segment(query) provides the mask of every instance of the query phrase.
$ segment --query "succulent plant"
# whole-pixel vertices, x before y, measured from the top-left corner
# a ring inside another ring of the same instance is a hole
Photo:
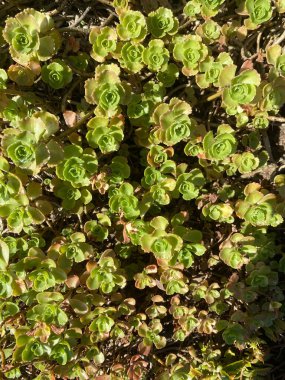
[[[201,37],[196,35],[187,35],[189,36],[178,37],[177,41],[174,46],[173,53],[174,59],[179,62],[183,62],[183,67],[182,71],[184,75],[190,76],[198,73],[199,64],[205,60],[208,54],[208,50],[206,46],[201,41]]]
[[[91,176],[97,171],[98,163],[96,156],[93,151],[88,149],[84,150],[77,145],[72,144],[65,146],[64,151],[64,158],[63,162],[59,164],[56,168],[56,173],[59,179],[70,182],[73,187],[78,188],[89,185]]]
[[[100,0],[94,9],[88,6],[75,17],[72,2],[64,2],[64,18],[54,4],[43,4],[41,12],[26,7],[27,2],[3,4],[0,9],[3,21],[0,31],[0,113],[1,134],[0,165],[0,272],[1,378],[45,380],[66,379],[131,380],[264,379],[274,373],[275,354],[284,334],[284,285],[285,261],[282,224],[285,213],[285,174],[275,166],[280,162],[282,133],[278,137],[285,100],[285,58],[281,26],[285,0],[250,0],[227,2],[223,0],[159,1]]]
[[[110,250],[106,250],[102,255],[98,263],[98,267],[94,268],[90,273],[87,279],[86,283],[88,288],[92,290],[99,289],[106,294],[110,293],[116,289],[125,287],[126,284],[126,280],[124,275],[124,271],[120,269],[119,263]]]
[[[117,213],[122,212],[124,216],[128,219],[134,219],[139,215],[138,200],[135,195],[133,195],[134,190],[132,185],[128,183],[123,183],[119,188],[115,189],[111,189],[114,191],[110,191],[109,206],[113,213]]]
[[[62,61],[58,59],[57,60],[53,60],[53,62],[45,65],[42,68],[41,74],[42,76],[42,80],[55,90],[60,89],[64,87],[72,81],[72,71],[68,65],[67,65]]]
[[[99,116],[105,116],[110,117],[118,114],[120,109],[120,104],[127,104],[128,100],[128,88],[126,84],[120,80],[119,75],[120,71],[118,66],[114,65],[103,65],[97,67],[95,78],[89,79],[85,82],[85,97],[87,102],[91,104],[97,104],[96,114],[97,112]]]
[[[91,54],[92,58],[99,62],[104,62],[111,54],[115,52],[117,45],[117,35],[115,30],[107,26],[102,28],[93,27],[89,35],[89,41],[92,45],[92,52]]]
[[[173,35],[177,32],[179,24],[177,18],[173,16],[173,12],[169,9],[161,7],[156,10],[148,14],[147,20],[147,24],[149,32],[151,33],[154,38],[161,38],[168,34]]]
[[[240,74],[232,79],[229,87],[224,89],[223,96],[223,100],[225,105],[230,108],[234,108],[241,104],[248,104],[254,101],[257,91],[257,87],[260,83],[260,75],[254,70],[245,70]]]
[[[258,25],[267,21],[271,18],[272,14],[272,9],[271,2],[268,0],[264,1],[256,0],[246,0],[245,5],[245,6],[250,18],[250,21],[254,24]]]
[[[170,101],[169,105],[164,103],[161,104],[155,109],[152,117],[154,122],[158,127],[154,131],[154,137],[158,144],[161,142],[168,146],[171,146],[176,144],[182,140],[187,139],[191,136],[191,132],[195,129],[195,121],[187,116],[192,112],[191,106],[187,103],[176,98],[174,98]]]
[[[145,48],[144,45],[136,43],[128,42],[122,45],[120,53],[120,59],[119,59],[121,67],[122,67],[134,73],[140,72],[143,67],[144,67],[143,56]]]
[[[17,14],[14,18],[8,18],[6,21],[5,27],[3,31],[3,37],[10,47],[10,54],[15,61],[21,64],[25,64],[31,61],[36,60],[45,61],[51,58],[56,53],[60,46],[61,40],[59,32],[54,27],[54,23],[51,17],[34,9],[29,9],[29,8]]]
[[[216,138],[211,131],[206,134],[203,140],[203,145],[205,153],[207,159],[214,160],[222,160],[234,153],[235,153],[237,145],[236,139],[234,135],[234,130],[228,125],[222,125],[218,127]]]
[[[100,117],[95,117],[88,122],[88,126],[89,130],[86,136],[89,145],[93,148],[99,148],[102,153],[107,153],[118,150],[121,142],[123,140],[124,136],[123,130],[124,126],[122,121],[119,117],[115,117],[111,119]]]
[[[145,18],[141,12],[137,11],[127,10],[121,14],[119,18],[120,22],[117,27],[117,33],[121,40],[125,41],[132,40],[135,42],[139,42],[144,40],[147,34],[147,27]]]
[[[244,200],[237,201],[236,206],[236,212],[239,217],[244,219],[248,223],[254,226],[266,226],[271,225],[275,226],[282,223],[282,219],[281,215],[275,212],[276,204],[276,196],[273,194],[263,190],[258,183],[251,183],[245,187],[244,192],[245,196]]]
[[[162,40],[156,39],[154,39],[150,41],[148,45],[145,49],[143,53],[143,60],[144,62],[147,66],[149,70],[154,71],[158,71],[162,70],[167,67],[168,62],[169,58],[169,52],[164,46],[164,44]]]

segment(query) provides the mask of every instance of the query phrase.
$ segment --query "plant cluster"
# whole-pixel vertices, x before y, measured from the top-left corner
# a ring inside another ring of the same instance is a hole
[[[172,7],[159,7],[146,14],[135,1],[122,0],[106,1],[105,10],[112,15],[103,24],[84,29],[60,26],[51,12],[28,8],[6,18],[1,28],[0,89],[1,145],[0,168],[0,280],[1,372],[5,379],[156,380],[206,380],[265,379],[270,368],[264,364],[266,343],[278,341],[285,332],[284,280],[285,258],[278,236],[285,213],[285,175],[280,173],[269,180],[262,179],[260,174],[272,158],[267,143],[267,130],[285,102],[285,54],[281,41],[268,41],[265,31],[279,23],[285,10],[285,1],[253,0],[230,2],[222,0],[189,0],[179,15]],[[257,53],[246,57],[254,45],[257,36]],[[236,50],[236,46],[242,47],[242,54]]]

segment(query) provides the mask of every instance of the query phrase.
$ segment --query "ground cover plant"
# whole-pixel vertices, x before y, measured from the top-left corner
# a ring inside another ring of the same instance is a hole
[[[285,179],[283,165],[285,82],[284,18],[285,4],[284,0],[206,0],[174,1],[96,0],[51,2],[19,0],[0,3],[0,119],[1,133],[0,178],[0,379],[48,380],[62,379],[99,380],[192,380],[281,379],[285,371],[282,355],[274,350],[283,346],[285,327],[284,285],[285,259],[284,249]]]

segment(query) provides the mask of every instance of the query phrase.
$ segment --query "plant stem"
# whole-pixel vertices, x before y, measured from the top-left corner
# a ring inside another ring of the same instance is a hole
[[[75,27],[79,24],[80,24],[81,20],[82,22],[83,20],[91,9],[93,8],[89,6],[90,7],[87,7],[80,17],[71,24],[70,27],[74,28]]]
[[[262,130],[262,135],[264,146],[269,156],[271,162],[275,162],[275,160],[273,156],[270,142],[266,130]]]
[[[285,30],[284,32],[270,45],[280,44],[285,38]]]
[[[93,115],[94,115],[94,109],[91,111],[90,111],[72,127],[66,130],[59,135],[59,139],[62,139],[76,131],[84,124],[85,124],[88,119]]]
[[[165,101],[170,98],[171,98],[173,94],[180,90],[187,88],[189,85],[189,83],[185,83],[187,84],[182,84],[176,87],[171,91],[170,91],[168,95],[165,96],[164,101]]]
[[[191,24],[194,22],[191,20],[189,20],[187,21],[179,27],[178,31],[180,31],[186,28]]]
[[[269,116],[266,118],[270,121],[282,123],[285,123],[285,118],[281,117]]]
[[[222,95],[223,91],[221,91],[223,90],[219,91],[216,93],[212,95],[211,94],[208,98],[207,96],[207,99],[205,100],[210,101],[214,100]]]

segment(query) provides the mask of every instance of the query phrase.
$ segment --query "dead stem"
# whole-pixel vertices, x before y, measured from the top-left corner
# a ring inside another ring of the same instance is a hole
[[[83,81],[81,80],[83,79],[79,78],[78,79],[74,81],[72,85],[69,89],[65,94],[63,97],[61,104],[61,111],[63,114],[66,109],[66,106],[67,100],[70,95],[72,95],[73,90]]]
[[[169,92],[168,95],[167,94],[164,98],[164,101],[166,101],[174,95],[177,91],[187,88],[189,85],[189,83],[185,83],[187,84],[182,84],[176,87]]]
[[[109,25],[115,17],[115,16],[112,12],[108,17],[101,25],[101,27],[103,27]]]
[[[275,163],[275,160],[272,153],[271,145],[269,140],[268,135],[266,130],[262,130],[262,135],[264,146],[269,156],[271,162]]]
[[[285,118],[283,117],[268,116],[267,119],[270,121],[281,123],[284,123],[285,125]]]
[[[276,40],[275,39],[271,45],[280,44],[285,38],[285,30]]]
[[[184,23],[184,24],[179,27],[178,31],[180,31],[186,28],[194,22],[192,20],[188,20],[188,21]]]

